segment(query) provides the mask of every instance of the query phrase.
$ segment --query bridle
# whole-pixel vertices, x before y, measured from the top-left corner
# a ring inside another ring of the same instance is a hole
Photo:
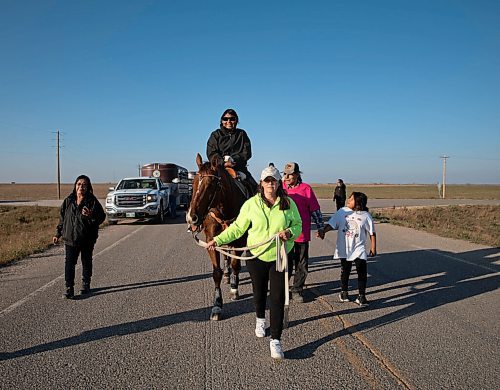
[[[214,191],[209,203],[203,216],[199,220],[202,222],[197,227],[200,229],[206,217],[210,214],[216,221],[222,225],[224,225],[224,220],[219,218],[211,211],[212,205],[219,191],[222,190],[222,179],[220,176],[213,174],[199,174],[198,186],[196,194],[200,193],[200,185],[203,179],[203,178],[210,177],[217,179],[216,186],[215,191]]]

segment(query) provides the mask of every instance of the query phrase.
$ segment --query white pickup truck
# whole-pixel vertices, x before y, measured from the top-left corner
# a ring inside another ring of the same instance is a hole
[[[170,188],[163,183],[159,178],[151,177],[132,177],[122,179],[115,188],[110,187],[106,199],[105,209],[109,224],[115,224],[121,219],[156,219],[162,224],[165,220],[165,216],[170,213],[169,198],[170,192]]]

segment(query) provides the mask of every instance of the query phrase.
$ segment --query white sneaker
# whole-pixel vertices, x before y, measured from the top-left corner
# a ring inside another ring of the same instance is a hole
[[[275,339],[271,339],[270,344],[271,358],[280,360],[284,359],[284,353],[283,353],[281,345],[280,340]]]
[[[258,318],[257,316],[256,321],[255,333],[257,337],[261,338],[265,337],[266,333],[266,322],[265,318]]]

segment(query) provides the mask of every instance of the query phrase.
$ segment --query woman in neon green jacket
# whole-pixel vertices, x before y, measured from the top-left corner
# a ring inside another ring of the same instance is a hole
[[[258,193],[244,203],[236,220],[224,231],[208,243],[208,250],[214,250],[216,246],[227,244],[242,236],[248,231],[247,245],[251,246],[266,241],[277,233],[284,242],[287,254],[293,247],[294,241],[301,233],[302,223],[296,204],[288,197],[283,189],[279,171],[273,165],[262,170]],[[276,359],[284,359],[281,343],[281,337],[283,326],[285,295],[285,274],[276,269],[276,244],[272,243],[251,250],[252,254],[258,257],[246,263],[252,282],[254,302],[256,313],[256,324],[255,333],[257,337],[265,337],[266,331],[265,311],[268,284],[270,281],[270,323],[271,337],[270,344],[271,356]]]

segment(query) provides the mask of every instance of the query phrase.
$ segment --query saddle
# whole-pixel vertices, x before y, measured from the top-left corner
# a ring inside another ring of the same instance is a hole
[[[249,190],[250,184],[245,181],[244,180],[241,176],[242,174],[245,178],[245,176],[242,172],[238,172],[232,168],[230,167],[225,167],[226,170],[233,179],[234,179],[237,186],[242,192],[246,199],[249,199],[253,194],[253,192]]]

